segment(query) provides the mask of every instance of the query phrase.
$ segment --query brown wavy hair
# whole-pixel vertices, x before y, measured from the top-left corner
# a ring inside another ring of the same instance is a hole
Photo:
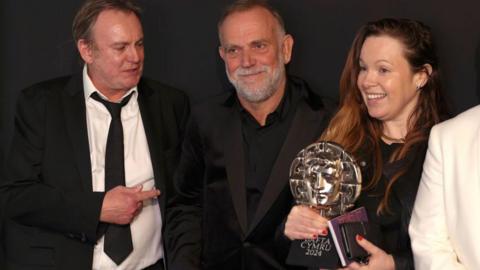
[[[428,81],[420,90],[418,102],[408,119],[408,129],[404,144],[393,152],[388,162],[404,159],[408,153],[427,141],[431,127],[435,124],[447,118],[449,114],[449,110],[442,92],[439,74],[438,61],[430,28],[421,22],[409,19],[384,18],[379,20],[367,23],[358,31],[348,54],[339,84],[340,98],[339,109],[330,122],[326,130],[322,135],[320,140],[334,141],[342,145],[357,157],[369,157],[374,169],[372,178],[364,189],[373,189],[380,181],[384,162],[380,150],[380,141],[383,134],[383,126],[382,121],[370,117],[357,85],[357,80],[360,69],[359,60],[361,49],[364,42],[369,36],[387,36],[402,42],[404,49],[404,57],[408,62],[413,73],[424,72],[428,75]],[[377,214],[391,211],[388,205],[389,198],[393,185],[408,168],[404,167],[397,172],[387,184],[383,198],[377,210]],[[429,64],[432,68],[431,73],[426,69],[425,64]]]

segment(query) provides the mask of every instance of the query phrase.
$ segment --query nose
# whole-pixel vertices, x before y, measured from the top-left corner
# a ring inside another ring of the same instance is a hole
[[[143,47],[132,46],[128,51],[128,60],[134,63],[136,63],[140,62],[143,56]]]
[[[254,57],[250,51],[249,50],[245,50],[242,52],[241,59],[241,65],[243,68],[247,68],[255,65],[256,62]]]
[[[317,174],[316,179],[316,181],[314,183],[314,189],[319,190],[323,190],[325,186],[325,181],[324,177],[321,174]]]
[[[376,85],[376,75],[372,72],[367,70],[362,72],[361,72],[358,77],[358,84],[359,88],[364,89],[368,89],[368,88]]]

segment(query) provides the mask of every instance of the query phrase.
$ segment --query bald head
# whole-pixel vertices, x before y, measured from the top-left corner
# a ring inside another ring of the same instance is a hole
[[[220,42],[222,43],[223,37],[222,27],[225,22],[231,16],[238,13],[243,13],[255,9],[259,10],[263,10],[265,16],[274,21],[272,25],[276,34],[280,36],[284,36],[286,32],[283,19],[278,12],[274,8],[263,1],[241,0],[233,3],[225,9],[217,25]]]

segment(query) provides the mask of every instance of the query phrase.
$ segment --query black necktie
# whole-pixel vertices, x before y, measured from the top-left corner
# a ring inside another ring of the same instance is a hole
[[[110,102],[101,98],[95,91],[91,96],[94,99],[104,104],[104,105],[110,113],[112,118],[109,129],[106,146],[105,159],[105,192],[119,185],[125,186],[124,148],[123,141],[123,129],[121,119],[121,111],[123,106],[127,104],[132,94],[128,95],[119,103]],[[133,246],[131,236],[130,225],[108,224],[105,232],[104,245],[104,251],[118,266],[124,261],[133,250]]]

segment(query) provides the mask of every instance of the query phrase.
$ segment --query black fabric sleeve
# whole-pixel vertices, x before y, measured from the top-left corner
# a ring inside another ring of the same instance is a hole
[[[190,119],[186,129],[185,138],[182,147],[182,152],[179,165],[174,178],[174,183],[175,195],[168,201],[167,221],[165,237],[165,241],[168,252],[168,264],[170,270],[186,270],[201,269],[202,233],[203,180],[204,170],[203,151],[201,145],[201,141],[196,123],[193,119]]]
[[[6,217],[26,226],[38,227],[43,229],[65,234],[71,238],[77,238],[81,241],[95,243],[97,226],[99,222],[100,212],[105,193],[95,192],[69,191],[60,189],[52,185],[46,184],[44,180],[50,175],[44,175],[43,160],[44,153],[47,149],[44,138],[46,122],[47,94],[41,89],[31,88],[21,94],[17,106],[14,134],[10,152],[7,158],[7,164],[5,174],[0,184],[0,196],[5,201],[3,206]]]

